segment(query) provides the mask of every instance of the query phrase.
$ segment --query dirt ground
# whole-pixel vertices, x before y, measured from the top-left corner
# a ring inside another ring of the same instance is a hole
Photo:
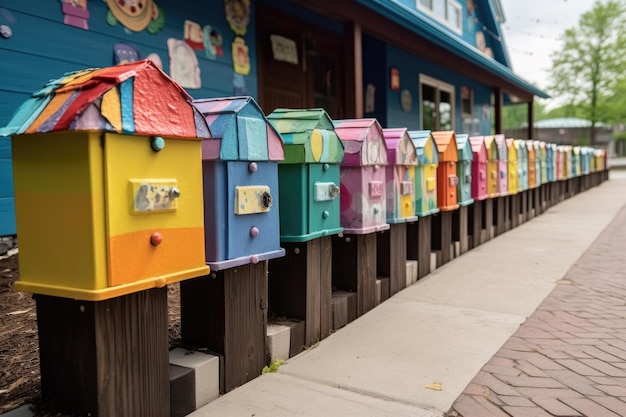
[[[36,306],[31,294],[16,292],[13,288],[13,284],[19,277],[18,254],[0,260],[0,414],[7,412],[25,404],[38,404],[40,400],[40,378]],[[180,344],[180,323],[179,286],[175,284],[168,287],[169,325],[170,347]],[[36,413],[42,416],[46,413]]]

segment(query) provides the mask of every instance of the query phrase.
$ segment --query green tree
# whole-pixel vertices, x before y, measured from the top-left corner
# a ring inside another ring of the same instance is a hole
[[[527,125],[528,121],[528,103],[522,103],[518,104],[514,104],[503,106],[503,129],[515,129]],[[546,112],[545,105],[536,100],[533,103],[533,113],[535,121],[546,119]]]
[[[552,54],[551,84],[550,91],[553,97],[562,97],[571,107],[565,107],[591,121],[591,145],[596,143],[595,126],[598,121],[606,121],[607,112],[616,87],[626,67],[626,7],[621,0],[608,0],[604,2],[597,0],[591,10],[580,16],[578,27],[568,29],[564,32],[562,49]]]

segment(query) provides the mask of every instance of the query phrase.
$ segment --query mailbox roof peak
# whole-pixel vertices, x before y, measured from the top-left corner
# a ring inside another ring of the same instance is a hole
[[[473,150],[471,144],[469,140],[469,134],[457,134],[456,139],[458,151],[458,157],[459,161],[473,161]]]
[[[383,132],[387,147],[388,163],[392,165],[417,165],[417,155],[415,146],[406,128],[385,128]]]
[[[284,159],[284,151],[283,140],[279,133],[267,119],[259,106],[251,96],[236,96],[234,97],[199,99],[193,101],[193,105],[197,108],[210,128],[213,136],[220,141],[204,141],[203,146],[203,159],[218,159],[230,161],[242,160],[253,161],[280,161]]]
[[[433,137],[437,145],[438,150],[440,154],[440,161],[450,161],[454,162],[458,161],[458,153],[455,135],[454,131],[436,131],[432,133]]]
[[[420,131],[410,131],[408,132],[415,146],[419,165],[438,164],[439,160],[438,149],[430,130],[422,130]]]
[[[191,104],[191,96],[150,60],[142,60],[110,67],[82,70],[64,74],[62,78],[51,80],[20,106],[7,126],[0,130],[0,136],[43,133],[72,130],[77,131],[108,131],[133,135],[164,136],[187,139],[210,138],[211,134],[207,124]]]
[[[335,120],[333,123],[336,132],[343,144],[345,149],[343,166],[387,165],[387,148],[381,125],[375,118],[367,118],[365,119],[353,119]]]
[[[332,120],[325,110],[320,108],[308,109],[297,109],[277,108],[266,118],[280,133],[285,143],[285,163],[334,163],[339,164],[343,162],[344,154],[344,147],[335,130]]]

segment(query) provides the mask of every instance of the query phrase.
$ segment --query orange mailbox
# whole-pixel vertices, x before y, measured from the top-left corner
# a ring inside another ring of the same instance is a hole
[[[439,207],[441,211],[449,211],[457,209],[459,206],[457,198],[457,191],[458,179],[457,175],[458,151],[457,143],[454,131],[440,131],[431,133],[437,145],[439,156],[439,165],[437,169],[437,182],[438,186],[437,193],[437,199]]]
[[[140,61],[108,68],[85,70],[51,81],[22,105],[7,128],[0,133],[12,135],[17,223],[20,240],[20,278],[15,287],[21,291],[91,301],[103,300],[207,274],[210,269],[205,265],[202,185],[201,138],[211,138],[207,124],[191,103],[191,97],[150,61]]]

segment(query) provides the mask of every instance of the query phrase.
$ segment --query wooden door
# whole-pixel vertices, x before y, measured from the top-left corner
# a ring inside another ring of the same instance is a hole
[[[258,62],[259,92],[258,102],[265,113],[269,115],[275,108],[324,108],[333,120],[344,118],[344,88],[343,59],[344,53],[343,36],[329,33],[311,24],[266,5],[259,4],[257,15]],[[282,53],[276,51],[282,46]]]

